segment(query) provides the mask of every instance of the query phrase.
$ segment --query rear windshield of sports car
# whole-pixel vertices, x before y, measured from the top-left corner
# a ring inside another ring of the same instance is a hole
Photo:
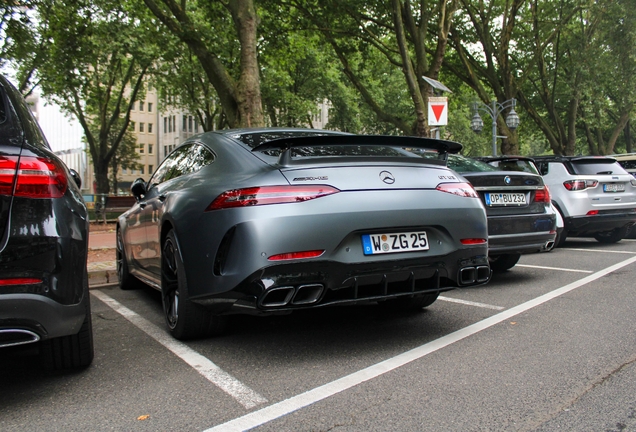
[[[316,147],[296,147],[292,149],[292,158],[315,157],[347,156],[380,157],[413,157],[412,153],[396,148],[373,145],[367,146],[362,145],[358,146],[348,146],[327,145]],[[271,132],[267,133],[238,134],[232,136],[232,138],[237,139],[252,148],[269,141],[277,139],[296,137],[325,136],[332,134],[316,132]],[[269,156],[279,156],[282,151],[278,149],[268,150],[261,152]]]
[[[580,160],[576,161],[572,161],[572,166],[575,174],[582,175],[607,175],[628,174],[621,166],[619,163],[611,160]]]

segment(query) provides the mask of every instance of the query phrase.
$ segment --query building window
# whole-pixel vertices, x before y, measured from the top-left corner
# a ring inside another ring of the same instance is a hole
[[[198,119],[195,118],[194,123],[194,132],[197,133],[198,133]]]
[[[148,144],[148,154],[153,154],[153,144]]]
[[[147,105],[147,110],[150,114],[152,112],[153,104],[149,102]]]
[[[172,131],[172,116],[169,116],[168,119],[168,132],[171,133]]]
[[[188,116],[184,115],[182,117],[182,129],[183,131],[187,131],[187,117]]]
[[[134,131],[135,131],[135,127],[136,125],[134,121],[131,121],[129,124],[129,130]]]
[[[192,132],[193,130],[193,120],[192,116],[189,116],[188,121],[188,126],[189,132]]]
[[[164,146],[164,157],[167,156],[168,152],[168,148],[165,144]]]
[[[174,132],[177,132],[177,126],[176,119],[176,115],[173,115],[172,118],[173,128]]]
[[[153,167],[154,169],[153,165],[148,165],[148,173],[150,176],[153,172]]]
[[[148,123],[148,133],[152,133],[153,131],[153,123]]]
[[[144,153],[145,147],[146,146],[142,143],[140,143],[139,146],[139,153]]]
[[[143,164],[140,168],[140,174],[143,175],[144,173],[144,168]]]
[[[165,117],[163,118],[164,122],[164,134],[167,133],[167,118]]]
[[[139,132],[144,132],[145,126],[146,125],[142,122],[140,122],[139,125]]]
[[[122,174],[125,175],[127,174],[127,169],[125,168],[122,169]]]
[[[139,111],[143,111],[144,103],[145,102],[141,101],[139,103]]]

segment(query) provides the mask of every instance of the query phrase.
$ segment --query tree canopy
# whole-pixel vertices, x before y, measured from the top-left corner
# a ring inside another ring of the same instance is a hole
[[[628,0],[618,0],[605,4],[580,0],[387,0],[213,0],[76,0],[65,2],[30,0],[21,7],[0,5],[0,63],[12,63],[18,71],[19,88],[25,95],[37,84],[45,95],[76,116],[84,128],[100,190],[107,190],[106,171],[128,126],[130,106],[142,96],[148,83],[158,89],[163,102],[193,113],[205,129],[270,125],[313,127],[312,117],[319,102],[327,101],[330,107],[328,127],[351,132],[420,135],[430,135],[426,106],[432,91],[425,78],[441,80],[451,89],[449,123],[441,133],[465,144],[467,154],[488,153],[490,137],[473,135],[469,130],[471,101],[487,104],[515,99],[522,124],[516,132],[505,125],[506,109],[497,123],[503,153],[607,154],[632,149],[631,119],[634,115],[636,59],[633,48],[636,37],[636,11]]]

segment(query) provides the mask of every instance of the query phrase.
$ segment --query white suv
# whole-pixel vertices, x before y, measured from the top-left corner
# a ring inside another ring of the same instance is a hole
[[[553,203],[564,219],[564,230],[557,245],[562,245],[567,236],[580,237],[590,236],[603,243],[615,243],[626,237],[631,226],[636,223],[636,179],[622,168],[613,157],[583,156],[548,156],[534,158],[536,165],[550,189]]]

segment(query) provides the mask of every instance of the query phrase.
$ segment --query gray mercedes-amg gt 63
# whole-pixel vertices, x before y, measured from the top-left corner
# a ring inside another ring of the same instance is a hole
[[[454,142],[412,137],[350,135],[323,130],[262,128],[210,132],[190,138],[168,155],[147,183],[138,178],[130,188],[138,202],[117,220],[117,265],[121,289],[132,289],[141,281],[161,291],[166,322],[174,338],[186,339],[221,333],[230,314],[276,314],[331,305],[375,301],[391,309],[419,309],[431,305],[443,290],[485,284],[490,278],[486,211],[473,187],[446,167],[445,155],[458,152],[462,146]],[[424,159],[407,150],[424,148],[439,153],[439,159]]]

